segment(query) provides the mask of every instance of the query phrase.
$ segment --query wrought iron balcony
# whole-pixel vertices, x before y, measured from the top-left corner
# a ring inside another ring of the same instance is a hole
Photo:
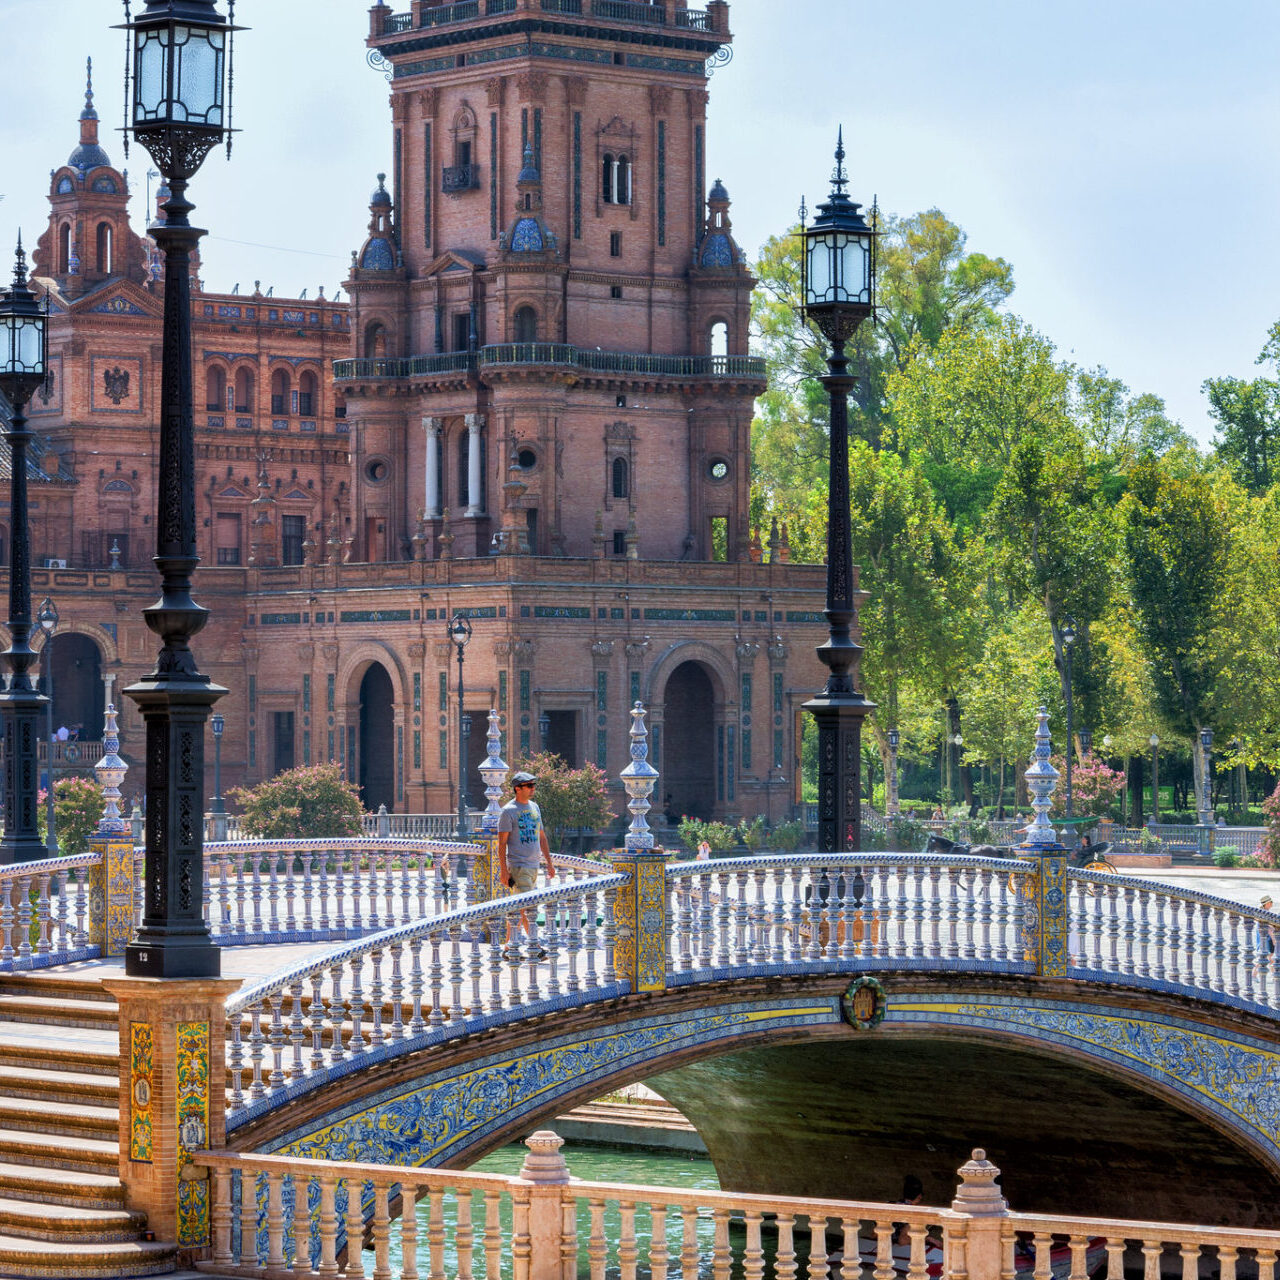
[[[669,19],[667,4],[645,0],[588,0],[590,14],[596,18],[648,25],[671,25],[693,31],[711,31],[712,27],[708,11],[672,8]],[[455,3],[433,5],[421,10],[418,27],[428,28],[473,20],[480,16],[482,7],[486,17],[515,12],[519,0],[482,0],[460,0]],[[547,13],[580,16],[584,13],[584,0],[540,0],[540,9]],[[385,35],[395,35],[413,30],[413,12],[386,15],[381,32]]]
[[[665,25],[665,11],[663,5],[638,2],[638,0],[592,0],[592,14],[595,16],[636,23],[643,23]]]
[[[444,166],[442,173],[442,190],[447,193],[479,188],[480,167],[476,163],[456,166]]]
[[[422,27],[428,27],[472,19],[479,16],[479,0],[460,0],[460,2],[427,8],[422,11],[421,22]]]
[[[474,353],[458,352],[398,359],[346,359],[334,361],[334,378],[339,381],[421,378],[427,376],[517,366],[536,365],[574,368],[594,372],[700,378],[731,378],[765,382],[765,359],[752,356],[686,356],[602,351],[552,343],[511,343],[486,345]]]

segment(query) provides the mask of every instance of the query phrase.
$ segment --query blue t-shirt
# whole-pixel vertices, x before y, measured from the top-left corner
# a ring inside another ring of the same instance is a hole
[[[535,868],[539,865],[541,854],[540,832],[543,826],[540,811],[535,801],[529,801],[522,804],[513,799],[502,808],[498,826],[499,832],[509,832],[506,852],[508,867]]]

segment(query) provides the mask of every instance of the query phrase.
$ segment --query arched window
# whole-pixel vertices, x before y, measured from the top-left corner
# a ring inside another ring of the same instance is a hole
[[[728,325],[722,321],[716,321],[710,327],[708,334],[708,354],[713,357],[722,357],[728,355]]]
[[[218,366],[210,366],[206,373],[206,407],[209,412],[220,412],[224,409],[226,386],[226,378],[224,370]]]
[[[514,318],[514,341],[518,343],[533,343],[537,341],[537,314],[532,306],[522,306],[516,312]]]
[[[65,274],[69,272],[71,228],[69,223],[63,223],[60,228],[58,234],[58,265],[57,269],[59,274]]]
[[[602,167],[602,198],[605,203],[614,203],[616,164],[613,154],[607,153],[603,156]]]
[[[112,227],[110,223],[105,222],[98,225],[96,239],[96,270],[101,273],[110,274],[112,270]]]
[[[386,328],[379,322],[373,321],[366,328],[365,333],[364,356],[368,359],[376,359],[385,358],[387,351],[387,341]]]
[[[626,459],[620,457],[613,459],[612,468],[612,497],[616,499],[625,499],[629,497],[629,469]]]
[[[629,157],[625,155],[621,155],[617,158],[615,172],[615,203],[623,205],[629,205],[631,201],[631,163]]]
[[[234,384],[235,392],[235,412],[245,414],[252,412],[254,397],[254,375],[252,370],[246,366],[240,368],[236,371]]]
[[[282,415],[288,412],[288,402],[290,386],[290,380],[288,371],[278,368],[271,374],[271,414],[276,415]]]
[[[305,370],[300,374],[299,385],[299,413],[305,417],[309,417],[317,413],[317,393],[318,381],[315,374],[309,370]]]

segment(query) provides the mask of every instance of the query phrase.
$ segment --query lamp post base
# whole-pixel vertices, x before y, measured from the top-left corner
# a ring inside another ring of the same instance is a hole
[[[860,774],[862,722],[875,705],[859,694],[829,694],[825,692],[802,705],[813,716],[818,732],[818,851],[822,853],[855,852],[861,849],[861,823]]]
[[[46,699],[35,690],[17,688],[0,692],[0,717],[5,729],[4,792],[6,807],[4,833],[0,840],[0,865],[44,860],[50,855],[38,832],[37,800],[38,790],[38,744]]]

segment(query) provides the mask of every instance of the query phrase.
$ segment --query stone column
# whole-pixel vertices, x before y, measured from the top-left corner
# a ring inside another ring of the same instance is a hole
[[[1036,973],[1045,976],[1065,976],[1068,967],[1067,866],[1066,849],[1058,840],[1054,828],[1048,824],[1048,814],[1059,773],[1049,762],[1051,747],[1047,710],[1039,709],[1032,764],[1025,775],[1031,795],[1035,817],[1027,832],[1026,841],[1015,850],[1019,859],[1033,864],[1033,873],[1017,877],[1018,892],[1023,899],[1020,945],[1024,961],[1036,964]]]
[[[426,436],[425,488],[425,504],[424,519],[439,519],[441,515],[440,492],[440,441],[442,425],[442,419],[438,417],[423,416],[422,423]]]
[[[948,1231],[943,1271],[945,1275],[956,1277],[964,1276],[971,1280],[1002,1280],[1002,1238],[1008,1206],[995,1180],[1000,1174],[999,1168],[986,1159],[985,1150],[978,1148],[973,1150],[971,1159],[958,1171],[961,1181],[951,1209],[968,1216],[963,1233]]]
[[[118,1002],[120,1076],[119,1169],[128,1208],[144,1212],[157,1239],[174,1241],[188,1254],[210,1243],[211,1185],[207,1173],[188,1163],[191,1152],[225,1146],[225,1002],[241,985],[240,979],[202,978],[192,979],[108,978],[102,985]]]
[[[464,514],[469,517],[477,517],[483,515],[481,461],[481,438],[485,423],[485,416],[481,414],[466,414],[465,421],[468,434],[468,489],[469,503]]]

